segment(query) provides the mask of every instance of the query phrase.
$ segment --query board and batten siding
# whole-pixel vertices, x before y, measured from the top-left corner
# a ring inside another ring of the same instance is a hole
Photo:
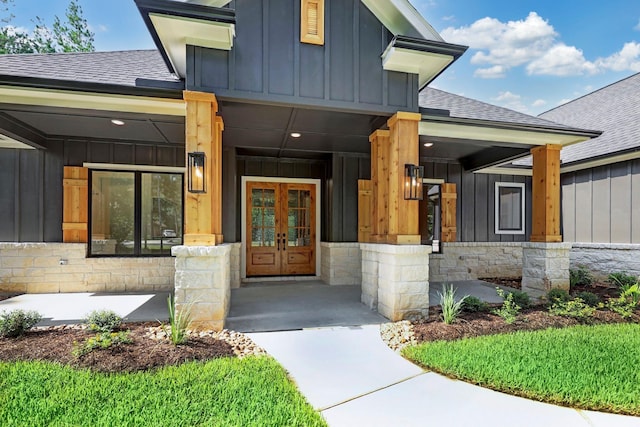
[[[562,174],[562,216],[564,241],[570,242],[593,243],[640,243],[640,159],[633,160]]]
[[[325,0],[325,45],[300,43],[300,0],[238,0],[229,5],[236,11],[236,35],[233,48],[229,51],[188,46],[186,88],[190,90],[215,93],[219,99],[277,103],[297,106],[331,108],[377,114],[390,115],[398,111],[418,111],[418,75],[383,70],[381,56],[393,36],[360,0]]]

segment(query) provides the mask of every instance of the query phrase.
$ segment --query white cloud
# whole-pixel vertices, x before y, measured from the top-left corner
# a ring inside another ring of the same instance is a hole
[[[479,68],[474,72],[474,76],[486,79],[497,78],[502,78],[506,76],[506,67],[499,65],[495,65],[487,68]]]
[[[499,101],[513,102],[521,99],[521,95],[514,94],[509,91],[504,91],[506,92],[500,92],[497,97],[493,98],[494,100]]]
[[[521,96],[508,91],[499,92],[498,96],[491,99],[502,106],[507,108],[525,113],[529,113],[527,106],[523,102]]]
[[[533,75],[573,76],[585,74],[594,74],[598,72],[598,67],[593,63],[585,59],[582,51],[573,46],[568,46],[561,43],[554,46],[538,58],[530,62],[526,67],[528,74]]]
[[[532,103],[532,107],[537,108],[545,106],[547,103],[545,100],[541,99],[537,99]]]
[[[628,70],[636,72],[640,71],[640,43],[633,42],[629,42],[624,44],[623,48],[619,51],[606,58],[601,58],[596,61],[596,64],[601,68],[617,71],[624,71]]]
[[[441,18],[443,22],[454,21],[455,19],[455,15],[448,15],[450,16],[445,16]]]

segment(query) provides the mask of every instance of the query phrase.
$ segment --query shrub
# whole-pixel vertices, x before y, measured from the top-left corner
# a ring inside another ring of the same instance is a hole
[[[600,297],[597,295],[591,292],[585,291],[583,291],[576,294],[576,297],[581,299],[585,302],[584,303],[592,307],[597,307],[600,302]]]
[[[575,269],[570,269],[570,287],[579,286],[588,286],[592,284],[593,280],[593,276],[591,272],[583,266],[579,266]]]
[[[170,295],[167,300],[169,313],[170,330],[163,324],[163,329],[174,345],[178,345],[183,343],[188,339],[188,335],[187,331],[191,323],[191,310],[192,304],[185,305],[180,311],[179,313],[176,313],[175,306],[175,302]]]
[[[546,296],[548,301],[550,305],[555,303],[558,302],[566,302],[570,300],[570,298],[569,294],[566,290],[558,288],[553,288],[548,292]]]
[[[626,289],[632,286],[637,283],[638,283],[639,279],[638,277],[630,275],[625,272],[617,272],[609,275],[608,280],[609,283],[616,286],[621,289]]]
[[[575,299],[566,301],[556,300],[549,309],[549,313],[553,315],[576,318],[577,319],[584,319],[591,318],[596,310],[595,308],[587,304],[580,298],[575,298]]]
[[[604,306],[610,310],[620,315],[624,318],[631,318],[640,301],[640,286],[637,282],[635,285],[631,286],[622,292],[618,298],[610,298]]]
[[[89,338],[82,344],[74,343],[74,347],[71,353],[76,357],[81,357],[97,349],[106,349],[110,347],[125,344],[129,344],[133,342],[130,336],[130,331],[110,332],[106,332],[102,331],[93,337]]]
[[[36,311],[27,311],[19,309],[18,310],[6,311],[0,312],[0,337],[18,337],[42,320],[42,315]]]
[[[512,292],[506,293],[501,289],[497,287],[496,290],[497,294],[504,299],[503,303],[501,307],[492,311],[495,314],[499,316],[508,324],[514,323],[522,307],[514,302],[514,293]]]
[[[528,308],[531,304],[530,298],[528,294],[525,292],[517,290],[510,292],[512,296],[513,302],[522,308]]]
[[[442,286],[442,293],[438,292],[440,304],[442,311],[442,318],[445,324],[452,324],[458,317],[462,309],[463,302],[468,298],[468,294],[460,299],[460,300],[456,302],[455,297],[456,291],[451,283],[448,288],[444,283]]]
[[[122,322],[122,318],[118,314],[111,310],[94,310],[85,317],[84,322],[88,324],[90,330],[98,332],[112,332],[120,326]]]
[[[490,309],[489,305],[485,302],[474,296],[468,296],[464,301],[462,305],[462,310],[466,312],[488,312]]]

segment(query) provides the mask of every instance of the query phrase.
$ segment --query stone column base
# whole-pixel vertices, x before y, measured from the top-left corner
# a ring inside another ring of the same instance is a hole
[[[569,276],[571,243],[553,243],[531,242],[525,242],[522,245],[523,251],[522,290],[531,296],[536,298],[544,295],[554,288],[560,288],[568,291],[570,287],[570,283]]]
[[[429,301],[429,255],[431,251],[431,246],[413,245],[361,244],[362,256],[362,302],[371,308],[376,308],[379,313],[393,321],[428,317]]]
[[[231,245],[221,245],[219,246],[176,246],[172,248],[172,255],[176,257],[175,264],[176,268],[175,277],[175,305],[177,313],[190,309],[192,322],[191,330],[213,330],[218,331],[223,329],[230,305],[230,265]]]

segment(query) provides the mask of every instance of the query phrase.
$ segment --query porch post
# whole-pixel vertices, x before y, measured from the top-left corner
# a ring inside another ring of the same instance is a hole
[[[205,179],[206,193],[188,193],[187,188],[187,181],[185,178],[184,245],[191,246],[213,246],[223,243],[222,227],[222,132],[224,127],[222,118],[217,116],[218,106],[215,94],[190,91],[184,91],[183,95],[186,105],[186,138],[185,143],[186,153],[193,152],[204,152],[206,157],[205,168],[206,174]]]
[[[530,237],[530,242],[523,243],[523,258],[522,289],[532,296],[537,297],[544,296],[551,288],[558,288],[569,289],[569,272],[571,243],[562,243],[562,236],[560,232],[560,157],[561,145],[550,145],[533,148],[531,152],[533,159],[532,200],[532,233]]]

